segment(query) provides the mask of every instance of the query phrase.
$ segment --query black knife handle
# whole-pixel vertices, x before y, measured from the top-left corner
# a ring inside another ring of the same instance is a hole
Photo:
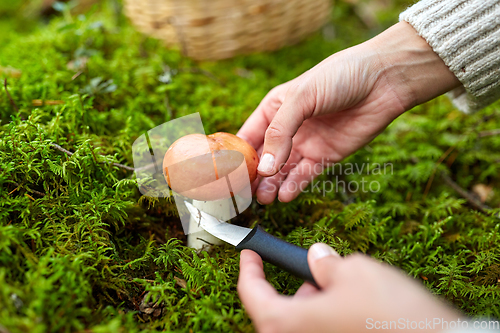
[[[260,255],[263,260],[283,269],[288,272],[318,287],[312,275],[308,264],[307,257],[308,250],[295,245],[273,236],[265,231],[262,227],[256,226],[236,247],[237,250],[249,249],[254,251]]]

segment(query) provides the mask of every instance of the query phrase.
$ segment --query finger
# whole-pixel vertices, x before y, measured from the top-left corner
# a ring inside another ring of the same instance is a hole
[[[252,182],[251,187],[251,191],[252,195],[256,194],[256,192],[257,190],[262,177],[258,175],[257,175],[256,179]]]
[[[312,274],[319,287],[326,290],[333,282],[337,268],[343,261],[338,253],[331,247],[323,243],[316,243],[309,248],[308,255],[308,263]]]
[[[250,316],[254,320],[268,311],[275,307],[275,303],[279,301],[281,297],[273,287],[266,281],[263,269],[263,264],[262,260],[258,254],[250,250],[243,250],[240,255],[240,272],[238,282],[238,292],[241,300]]]
[[[321,174],[324,168],[322,164],[316,163],[312,160],[307,158],[304,158],[290,171],[285,181],[281,185],[279,190],[278,197],[279,201],[284,202],[289,202],[295,199],[300,193],[306,189],[309,184],[320,174]]]
[[[318,294],[320,292],[318,288],[307,282],[306,282],[302,284],[302,285],[297,291],[294,296],[294,298],[303,298]]]
[[[283,84],[272,89],[264,98],[255,110],[245,122],[236,135],[244,139],[252,145],[256,149],[263,145],[265,132],[269,125],[272,118],[278,110],[282,103],[284,96],[284,91],[286,88]]]
[[[269,122],[262,111],[262,108],[259,106],[250,116],[245,122],[236,135],[246,141],[256,149],[263,144],[265,132],[269,124]]]
[[[259,185],[256,192],[258,201],[262,204],[269,204],[273,202],[278,192],[281,185],[289,173],[290,170],[296,167],[302,156],[297,151],[292,151],[292,153],[286,164],[278,173],[273,176],[269,177],[263,179]]]
[[[263,177],[258,174],[251,186],[253,196],[254,195],[256,195],[256,192]],[[259,155],[259,161],[261,156],[263,148],[263,145],[260,145],[260,147],[256,149],[257,153],[258,157]],[[257,196],[257,200],[258,202],[258,198]]]
[[[295,89],[289,90],[282,105],[274,117],[266,131],[264,141],[264,150],[257,170],[263,176],[267,177],[276,174],[288,158],[292,149],[292,139],[295,134],[304,121],[311,116],[314,111],[314,103],[311,102],[314,94],[308,92],[309,88],[300,88],[306,90],[299,92]]]
[[[311,116],[314,111],[314,100],[316,95],[312,85],[306,85],[300,81],[293,84],[288,91],[281,106],[269,125],[265,133],[263,154],[258,167],[258,172],[263,176],[271,176],[277,173],[287,160],[290,154],[292,146],[292,139],[295,134],[304,121]]]
[[[261,144],[257,149],[256,147],[256,151],[259,157],[259,161],[262,155],[262,153],[264,146],[263,148],[263,144]]]

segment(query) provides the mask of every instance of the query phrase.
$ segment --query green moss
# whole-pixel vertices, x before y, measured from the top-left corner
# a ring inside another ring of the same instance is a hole
[[[7,77],[11,103],[4,89],[0,94],[0,324],[11,332],[81,331],[87,329],[93,332],[166,330],[219,331],[253,331],[252,325],[237,296],[238,256],[232,246],[222,246],[200,255],[183,246],[185,240],[173,204],[167,200],[153,201],[141,198],[131,173],[111,163],[132,165],[131,144],[143,132],[174,117],[200,111],[207,132],[223,131],[236,132],[269,89],[296,76],[330,54],[366,39],[377,31],[366,29],[349,5],[340,2],[334,9],[332,25],[337,37],[327,42],[320,33],[304,42],[273,53],[256,54],[218,62],[194,62],[137,33],[123,18],[114,16],[112,5],[106,2],[86,16],[56,17],[47,25],[4,34],[0,54],[0,66],[21,69],[21,78]],[[278,203],[265,207],[255,204],[237,220],[247,225],[258,222],[272,232],[306,248],[318,240],[333,245],[342,255],[360,251],[399,267],[471,315],[500,316],[498,281],[500,277],[499,220],[500,195],[497,190],[485,204],[496,208],[488,213],[477,212],[446,183],[441,175],[448,175],[465,190],[479,183],[499,188],[500,136],[483,136],[479,133],[500,127],[499,103],[469,117],[455,110],[446,98],[440,98],[403,115],[371,144],[343,162],[343,175],[330,171],[318,178],[323,184],[364,180],[380,184],[379,192],[323,193],[320,185],[289,204]],[[284,294],[293,293],[301,281],[266,264],[267,279]],[[360,165],[393,164],[390,173],[349,174],[346,170],[353,163]],[[163,314],[155,319],[138,312],[146,292],[149,298],[162,304]],[[381,12],[379,30],[395,21],[405,2],[398,2]],[[36,100],[61,100],[64,104],[33,106]],[[55,143],[74,153],[72,157],[53,147]],[[160,83],[159,76],[171,75],[170,83]],[[15,28],[14,20],[1,23]]]

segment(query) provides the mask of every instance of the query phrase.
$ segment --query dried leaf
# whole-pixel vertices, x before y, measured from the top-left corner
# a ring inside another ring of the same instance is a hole
[[[483,184],[477,184],[472,187],[473,194],[474,192],[479,198],[482,203],[485,203],[493,194],[493,188],[494,187]]]
[[[50,100],[34,99],[36,100],[32,100],[32,105],[35,106],[52,105],[57,105],[64,104],[66,103],[62,100]]]
[[[14,78],[18,78],[22,75],[22,71],[18,69],[8,66],[4,67],[0,66],[0,75],[4,75],[8,77]]]
[[[69,70],[78,71],[79,71],[85,68],[89,59],[90,58],[86,56],[82,56],[68,62],[67,67]]]
[[[174,277],[175,280],[177,285],[183,288],[186,288],[187,286],[187,284],[185,280],[177,277]]]

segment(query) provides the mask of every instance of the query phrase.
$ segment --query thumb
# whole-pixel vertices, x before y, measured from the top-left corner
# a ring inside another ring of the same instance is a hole
[[[323,243],[316,243],[309,248],[308,255],[308,263],[312,274],[316,282],[320,288],[325,289],[332,284],[334,277],[336,269],[341,263],[342,259],[338,253],[334,249],[327,245]]]
[[[314,111],[314,93],[312,93],[311,88],[296,84],[289,89],[282,104],[269,125],[265,133],[264,144],[263,150],[258,168],[259,174],[266,177],[276,174],[285,164],[290,154],[292,147],[292,139],[295,134],[304,121],[312,115]]]

